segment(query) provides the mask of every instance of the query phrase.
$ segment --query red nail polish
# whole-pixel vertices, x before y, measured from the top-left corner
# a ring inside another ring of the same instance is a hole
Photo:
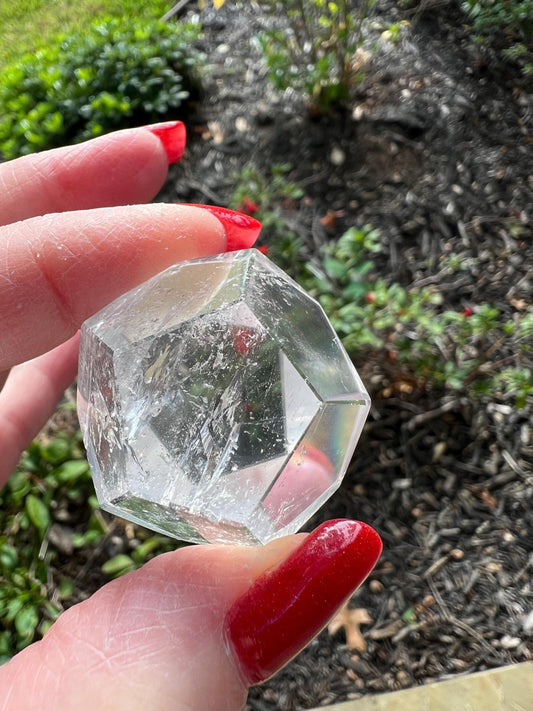
[[[179,161],[184,153],[186,141],[186,132],[185,125],[180,121],[170,121],[143,127],[159,138],[167,154],[169,165]]]
[[[368,524],[347,520],[335,520],[322,524],[278,567],[265,573],[255,581],[249,590],[233,604],[228,613],[225,622],[226,639],[239,665],[245,680],[250,685],[259,683],[270,677],[295,656],[327,623],[334,613],[366,578],[376,563],[382,551],[382,544],[378,534]]]
[[[205,209],[212,213],[223,225],[226,231],[227,243],[226,251],[233,251],[252,247],[256,241],[261,229],[261,223],[257,220],[249,215],[218,206],[207,205],[191,204],[191,206]]]

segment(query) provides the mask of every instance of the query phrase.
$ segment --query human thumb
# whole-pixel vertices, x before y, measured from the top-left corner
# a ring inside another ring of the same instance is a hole
[[[140,569],[105,586],[91,598],[63,613],[41,642],[33,644],[0,669],[0,710],[5,711],[88,711],[97,708],[101,711],[166,711],[182,709],[193,711],[239,711],[244,705],[248,687],[271,676],[301,650],[325,625],[331,616],[369,574],[382,551],[379,536],[368,525],[344,519],[323,524],[312,533],[290,536],[259,548],[240,548],[221,546],[190,547],[157,557]]]

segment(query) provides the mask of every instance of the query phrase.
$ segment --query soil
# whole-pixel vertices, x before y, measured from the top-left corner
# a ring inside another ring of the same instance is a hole
[[[204,96],[188,120],[189,141],[187,155],[173,170],[159,200],[228,204],[234,174],[251,163],[267,176],[273,163],[291,163],[290,178],[303,184],[306,198],[283,205],[284,213],[310,254],[351,226],[369,224],[380,230],[385,249],[377,258],[380,275],[405,285],[434,284],[448,307],[457,309],[495,303],[509,318],[532,303],[533,274],[531,89],[512,67],[488,64],[478,53],[459,10],[451,3],[425,2],[417,8],[400,10],[388,0],[374,6],[372,30],[375,41],[362,80],[345,111],[319,117],[295,92],[276,93],[270,86],[253,37],[270,22],[256,3],[228,3],[217,11],[207,7],[202,13],[209,69]],[[367,650],[349,650],[343,630],[331,635],[326,631],[270,682],[250,690],[247,711],[296,711],[531,659],[533,646],[533,403],[518,411],[508,403],[488,398],[472,402],[396,383],[395,374],[360,363],[373,397],[373,408],[353,462],[340,490],[308,525],[309,530],[325,519],[340,517],[357,518],[372,524],[381,534],[386,548],[376,570],[349,604],[366,610],[372,621],[362,627]],[[411,21],[396,44],[381,39],[381,30],[402,19]],[[464,269],[454,273],[444,267],[450,253],[460,256]],[[329,210],[335,211],[334,226],[320,223]],[[185,17],[197,11],[189,4]]]

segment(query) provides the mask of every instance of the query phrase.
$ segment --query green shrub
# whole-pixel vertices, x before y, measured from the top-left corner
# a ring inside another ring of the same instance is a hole
[[[177,116],[176,112],[198,87],[196,73],[202,57],[192,46],[199,35],[199,26],[168,24],[159,21],[133,24],[107,19],[93,24],[84,32],[60,38],[46,49],[25,57],[4,70],[0,93],[0,152],[5,159],[69,143],[82,141],[116,129]]]
[[[472,21],[472,28],[477,42],[483,47],[494,47],[499,53],[500,57],[507,61],[512,61],[519,65],[525,74],[533,74],[533,0],[464,0],[462,8]]]
[[[283,24],[260,35],[259,41],[269,72],[269,77],[275,87],[282,90],[292,88],[304,94],[318,110],[324,111],[348,98],[350,88],[359,80],[361,73],[356,53],[363,40],[362,29],[373,0],[359,0],[355,9],[348,0],[337,0],[331,3],[324,0],[285,0],[281,2],[271,0],[267,5],[272,15],[283,18]]]

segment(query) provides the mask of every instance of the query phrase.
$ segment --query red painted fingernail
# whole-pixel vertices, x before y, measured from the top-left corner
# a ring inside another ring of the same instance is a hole
[[[179,161],[183,155],[186,143],[186,128],[182,121],[170,121],[161,123],[145,126],[146,129],[159,138],[167,154],[169,165]]]
[[[327,623],[334,613],[366,578],[381,555],[382,543],[377,533],[368,524],[347,520],[336,520],[324,523],[306,538],[302,544],[278,567],[263,574],[230,608],[225,621],[226,640],[248,685],[258,684],[270,677],[295,656]]]
[[[219,219],[225,228],[227,240],[227,246],[226,251],[233,251],[252,247],[256,241],[261,229],[261,223],[257,220],[249,215],[222,207],[209,205],[191,204],[191,206],[206,209]]]

